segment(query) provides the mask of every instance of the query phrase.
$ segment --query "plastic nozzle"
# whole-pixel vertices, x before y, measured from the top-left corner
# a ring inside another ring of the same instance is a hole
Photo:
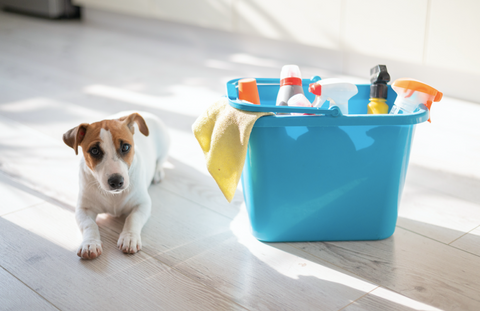
[[[256,80],[252,78],[245,78],[247,79],[242,79],[238,81],[238,93],[239,93],[238,97],[240,100],[244,100],[256,105],[260,105],[260,102]]]
[[[397,79],[392,85],[392,87],[398,95],[395,104],[403,108],[406,107],[412,110],[416,108],[419,104],[423,104],[427,107],[429,111],[433,102],[438,102],[443,98],[443,93],[432,87],[420,81],[413,79]],[[429,118],[429,123],[432,120]]]
[[[378,65],[370,69],[370,79],[371,83],[381,83],[385,84],[389,82],[390,80],[390,76],[387,70],[387,69],[386,65]]]
[[[322,88],[320,84],[316,83],[311,83],[309,86],[309,92],[310,92],[318,96],[321,96],[321,92]]]
[[[317,95],[313,104],[314,107],[321,107],[326,100],[330,100],[330,106],[338,106],[341,110],[343,114],[348,114],[348,100],[359,92],[356,85],[352,83],[346,82],[340,79],[334,78],[324,79],[311,84],[310,85],[309,89],[313,94],[312,90],[313,91],[321,94]]]
[[[370,79],[371,83],[370,92],[370,98],[380,98],[387,99],[388,89],[387,84],[390,80],[390,76],[387,70],[386,65],[378,65],[370,69]]]

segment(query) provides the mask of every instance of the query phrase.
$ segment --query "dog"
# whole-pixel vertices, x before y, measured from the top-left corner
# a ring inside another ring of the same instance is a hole
[[[150,184],[160,182],[164,177],[163,165],[168,155],[170,140],[166,127],[162,121],[154,115],[146,112],[123,112],[112,116],[108,119],[90,124],[84,123],[66,132],[63,136],[64,143],[74,149],[78,156],[78,146],[81,146],[83,153],[80,163],[79,194],[75,214],[76,220],[83,235],[83,240],[76,254],[83,259],[94,259],[102,254],[102,244],[96,218],[99,213],[107,213],[114,216],[127,215],[124,226],[117,243],[118,248],[125,253],[135,253],[142,248],[141,237],[141,231],[151,212],[151,199],[147,190]]]

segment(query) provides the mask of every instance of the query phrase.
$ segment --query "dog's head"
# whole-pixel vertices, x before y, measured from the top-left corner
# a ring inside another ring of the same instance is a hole
[[[113,193],[119,193],[128,188],[129,184],[129,176],[128,171],[133,161],[135,152],[133,135],[135,130],[134,123],[137,123],[139,130],[143,135],[148,136],[149,131],[144,119],[138,113],[134,113],[127,116],[114,120],[105,120],[91,124],[83,123],[76,127],[66,132],[63,136],[64,142],[78,154],[78,146],[81,146],[84,156],[86,164],[93,174],[103,190]]]

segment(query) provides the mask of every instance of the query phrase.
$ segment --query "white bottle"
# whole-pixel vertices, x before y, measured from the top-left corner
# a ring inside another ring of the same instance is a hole
[[[288,106],[288,100],[292,97],[297,94],[304,94],[302,86],[302,82],[300,70],[297,65],[284,65],[282,68],[280,78],[280,88],[277,97],[276,102],[276,106]],[[287,114],[285,113],[276,113],[279,114]]]
[[[348,100],[352,97],[358,93],[358,89],[356,85],[352,83],[346,82],[340,79],[334,78],[330,78],[328,79],[324,79],[311,84],[309,89],[313,94],[317,95],[313,103],[313,107],[322,107],[323,103],[328,99],[330,103],[330,107],[334,106],[338,106],[344,115],[348,114]]]

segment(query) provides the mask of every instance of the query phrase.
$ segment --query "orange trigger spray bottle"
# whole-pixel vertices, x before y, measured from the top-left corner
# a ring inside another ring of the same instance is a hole
[[[420,104],[424,104],[428,109],[430,114],[430,109],[433,102],[438,102],[443,98],[443,93],[428,85],[420,81],[412,79],[397,79],[392,85],[393,90],[397,93],[397,97],[393,106],[389,114],[409,114],[414,112]],[[430,117],[429,118],[428,122],[431,122]]]

